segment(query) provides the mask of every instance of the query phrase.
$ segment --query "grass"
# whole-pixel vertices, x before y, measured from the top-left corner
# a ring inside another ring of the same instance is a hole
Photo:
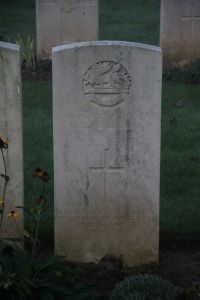
[[[159,45],[159,21],[160,1],[156,0],[123,0],[125,1],[117,0],[101,0],[100,3],[100,27],[99,36],[100,40],[111,40],[132,41],[154,45]]]
[[[44,233],[49,232],[53,232],[53,156],[53,151],[52,144],[53,146],[52,127],[52,87],[50,82],[31,82],[25,81],[23,84],[23,120],[24,158],[24,172],[25,198],[27,207],[33,199],[33,173],[38,167],[45,171],[47,171],[51,178],[47,185],[46,192],[46,199],[51,207],[48,209]],[[39,185],[36,186],[39,190]]]
[[[12,1],[6,0],[0,0],[0,31],[4,36],[4,40],[13,42],[17,38],[17,34],[20,33],[23,39],[26,39],[28,35],[35,39],[36,35],[36,26],[35,4],[35,0],[10,0]]]
[[[162,118],[161,176],[161,209],[160,216],[161,234],[196,235],[200,233],[200,220],[199,216],[200,206],[199,198],[200,194],[199,184],[200,172],[200,117],[199,98],[200,86],[170,81],[163,81]],[[52,180],[48,187],[47,194],[48,200],[53,205],[53,165],[52,142],[52,107],[51,82],[25,82],[23,84],[23,97],[24,105],[23,109],[24,121],[24,144],[25,178],[25,197],[27,204],[31,196],[32,173],[35,168],[39,166],[50,173]],[[100,40],[126,40],[155,45],[159,44],[159,0],[100,0]],[[29,35],[35,39],[35,14],[34,1],[20,0],[0,0],[0,33],[2,28],[6,29],[4,39],[15,38],[19,32],[25,39]],[[47,224],[45,232],[52,237],[53,229],[53,209],[51,209],[47,219],[51,221]],[[184,105],[178,109],[173,103],[178,100],[182,100]]]
[[[199,105],[200,85],[191,85],[178,82],[164,82],[163,87],[162,112],[162,126],[161,169],[161,232],[165,233],[182,234],[198,234],[200,230],[200,223],[199,214],[200,210],[199,193],[199,186],[200,170],[199,166],[200,160],[200,121],[199,116],[200,110]],[[174,103],[178,100],[182,100],[183,104],[182,108],[177,108]]]

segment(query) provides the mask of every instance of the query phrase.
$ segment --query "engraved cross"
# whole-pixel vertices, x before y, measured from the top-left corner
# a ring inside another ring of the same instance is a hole
[[[90,170],[93,172],[103,172],[103,183],[104,191],[103,189],[104,199],[104,205],[106,202],[106,173],[114,172],[118,172],[124,170],[124,166],[109,166],[107,162],[107,151],[108,153],[109,149],[104,149],[103,166],[90,166]]]
[[[191,1],[191,15],[183,16],[181,16],[181,20],[183,21],[187,21],[191,22],[191,29],[190,42],[191,44],[193,40],[193,36],[195,21],[200,21],[200,16],[195,14],[195,1]]]

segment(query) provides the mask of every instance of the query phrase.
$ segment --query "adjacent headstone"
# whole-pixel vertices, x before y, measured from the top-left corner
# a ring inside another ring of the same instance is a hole
[[[189,63],[193,60],[200,58],[200,33],[200,0],[161,0],[161,14],[160,37],[160,44],[163,51],[163,68],[170,68],[176,66],[182,66]]]
[[[22,117],[21,110],[22,106],[21,89],[21,76],[20,57],[19,46],[14,44],[0,42],[0,133],[6,138],[8,138],[9,143],[7,151],[3,149],[7,168],[7,174],[10,179],[8,184],[4,201],[4,214],[3,225],[0,230],[0,237],[19,237],[17,229],[12,219],[6,218],[6,214],[12,211],[20,210],[15,207],[23,205],[23,159],[22,136]],[[4,178],[0,176],[0,198],[3,199]],[[3,159],[0,152],[0,173],[4,175]],[[21,215],[16,219],[20,229],[23,221],[22,215]]]
[[[37,46],[37,54],[38,60],[51,59],[52,47],[65,44],[74,42],[87,41],[98,40],[98,0],[36,0],[36,14]]]
[[[53,48],[53,111],[54,133],[55,221],[55,255],[65,255],[66,260],[78,262],[88,262],[100,259],[106,255],[120,256],[127,266],[136,266],[158,261],[159,223],[160,130],[161,82],[161,51],[158,47],[126,42],[94,42],[76,43]]]

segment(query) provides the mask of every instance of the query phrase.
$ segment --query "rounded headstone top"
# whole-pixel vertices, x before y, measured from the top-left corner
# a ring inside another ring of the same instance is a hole
[[[57,46],[52,48],[52,52],[55,52],[67,49],[79,48],[84,47],[107,46],[122,46],[133,47],[143,49],[153,50],[155,51],[162,52],[161,48],[157,46],[155,46],[139,43],[123,41],[85,41],[83,42],[79,42],[73,43]]]
[[[0,41],[0,48],[6,48],[12,50],[19,51],[20,49],[19,45],[5,42]]]

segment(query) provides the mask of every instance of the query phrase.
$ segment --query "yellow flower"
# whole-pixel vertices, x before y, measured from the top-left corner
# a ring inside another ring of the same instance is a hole
[[[0,206],[3,206],[4,202],[2,198],[0,198]]]
[[[20,213],[19,211],[9,211],[11,212],[6,215],[7,218],[12,217],[17,217],[21,214]]]

